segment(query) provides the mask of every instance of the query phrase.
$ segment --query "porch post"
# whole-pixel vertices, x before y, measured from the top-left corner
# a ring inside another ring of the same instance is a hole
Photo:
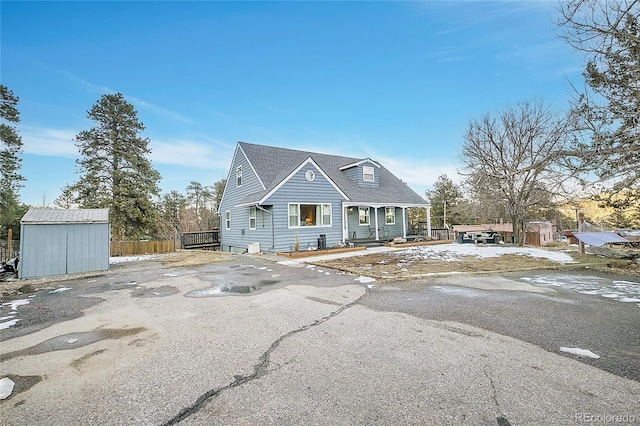
[[[406,208],[402,206],[403,227],[403,238],[407,239],[406,238],[407,236],[406,233],[407,223],[406,212]]]
[[[427,202],[426,212],[427,214],[427,233],[428,233],[427,237],[431,238],[431,214],[430,207],[431,207],[429,202]]]
[[[378,217],[378,207],[374,207],[375,221],[375,238],[377,242],[379,240],[379,236]]]
[[[346,241],[348,234],[348,207],[343,204],[342,209],[342,213],[343,219],[342,217],[343,222],[342,231],[342,242],[345,246],[346,245]]]

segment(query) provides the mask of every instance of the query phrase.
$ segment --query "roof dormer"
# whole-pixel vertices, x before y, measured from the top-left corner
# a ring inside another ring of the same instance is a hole
[[[379,173],[380,165],[368,158],[349,164],[339,168],[339,170],[343,171],[347,176],[359,186],[366,187],[379,187]]]

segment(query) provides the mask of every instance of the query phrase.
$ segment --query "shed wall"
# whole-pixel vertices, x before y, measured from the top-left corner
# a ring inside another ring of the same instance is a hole
[[[39,277],[104,270],[109,270],[109,255],[110,231],[108,223],[75,224],[33,224],[27,223],[21,225],[21,259],[19,275],[22,278],[28,278]]]

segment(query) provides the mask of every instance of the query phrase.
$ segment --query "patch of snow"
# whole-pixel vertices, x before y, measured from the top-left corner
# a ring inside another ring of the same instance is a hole
[[[19,300],[15,300],[8,302],[3,303],[2,306],[9,306],[11,311],[16,311],[19,306],[21,306],[26,305],[30,303],[30,300],[26,299],[17,299]]]
[[[70,287],[62,287],[58,288],[47,293],[49,294],[53,294],[62,292],[70,290],[72,290],[72,288]]]
[[[353,280],[356,281],[357,281],[363,284],[374,282],[376,281],[376,279],[371,277],[361,276],[358,277]]]
[[[560,347],[560,351],[567,353],[573,354],[578,356],[587,357],[595,359],[599,359],[601,357],[600,356],[594,353],[589,350],[578,348]]]
[[[67,342],[68,344],[72,344],[78,342],[78,339],[76,338],[70,338],[72,339],[68,339]]]
[[[10,327],[15,325],[21,319],[14,319],[12,320],[0,323],[0,330],[9,328]]]
[[[568,275],[563,274],[559,275],[524,277],[520,279],[537,286],[548,287],[558,287],[563,289],[576,291],[582,294],[599,296],[613,300],[624,302],[636,302],[640,308],[640,283],[619,280],[611,281],[610,279],[596,276],[584,275]]]
[[[376,288],[376,285],[370,284],[369,285],[368,283],[367,288],[370,289]]]
[[[451,262],[456,261],[465,256],[474,256],[478,258],[487,258],[498,257],[508,254],[512,254],[528,256],[538,258],[544,258],[559,263],[575,263],[572,257],[565,253],[536,248],[524,247],[488,246],[480,246],[473,244],[445,244],[441,245],[412,247],[395,253],[399,256],[409,256],[409,259],[434,259]]]
[[[306,268],[309,269],[314,269],[315,267],[315,265],[307,265]]]
[[[196,298],[207,297],[213,296],[221,294],[221,287],[211,287],[206,289],[194,290],[189,292],[184,295],[187,297],[192,297]]]
[[[12,394],[14,387],[15,383],[10,379],[7,377],[3,377],[5,378],[0,379],[0,400],[3,400],[7,398]]]
[[[124,285],[131,286],[137,285],[137,282],[134,281],[134,282],[125,283]]]
[[[109,263],[112,264],[116,264],[130,262],[141,261],[146,260],[150,260],[154,259],[158,257],[157,255],[142,255],[138,256],[126,256],[110,257],[109,259]]]
[[[95,279],[91,279],[93,280],[88,280],[87,283],[91,283],[96,282],[98,281]]]
[[[171,273],[166,273],[162,276],[169,277],[177,277],[178,275],[179,274]]]

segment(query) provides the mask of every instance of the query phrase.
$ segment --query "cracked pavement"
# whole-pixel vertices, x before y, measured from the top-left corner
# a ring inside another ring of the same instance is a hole
[[[79,278],[56,284],[73,290],[53,294],[37,292],[31,303],[18,308],[29,330],[9,329],[0,331],[1,354],[15,354],[1,362],[0,377],[38,377],[42,379],[22,388],[17,380],[13,396],[0,402],[1,422],[6,425],[133,424],[165,425],[258,424],[419,424],[522,425],[571,423],[577,413],[605,413],[634,416],[639,420],[640,381],[630,380],[521,340],[455,321],[430,319],[396,308],[399,295],[389,307],[380,295],[405,293],[390,283],[370,289],[356,281],[354,276],[320,268],[289,267],[249,256],[237,256],[222,264],[167,269],[152,261],[134,268],[117,268],[91,280]],[[215,285],[242,286],[243,293],[217,294]],[[37,316],[52,304],[64,311],[47,319]],[[83,343],[67,337],[97,335],[111,336]],[[51,351],[29,350],[45,342],[54,342]]]

